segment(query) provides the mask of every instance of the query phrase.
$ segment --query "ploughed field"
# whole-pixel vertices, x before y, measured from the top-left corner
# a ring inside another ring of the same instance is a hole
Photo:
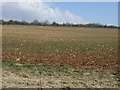
[[[118,30],[116,29],[92,28],[70,27],[62,27],[34,26],[3,26],[2,29],[2,46],[3,50],[2,55],[3,60],[13,60],[19,62],[23,61],[28,62],[37,62],[43,65],[60,66],[68,67],[78,69],[82,69],[91,70],[96,69],[113,70],[117,70],[118,68]]]

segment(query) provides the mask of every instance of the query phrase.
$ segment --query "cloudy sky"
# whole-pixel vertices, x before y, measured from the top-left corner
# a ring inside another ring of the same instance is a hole
[[[30,21],[30,22],[36,19],[40,21],[44,21],[47,20],[51,22],[55,21],[59,23],[67,22],[76,23],[84,23],[82,24],[89,23],[95,23],[106,24],[110,24],[117,25],[117,20],[118,20],[117,16],[118,8],[117,2],[48,2],[50,3],[46,2],[6,2],[2,3],[2,18],[6,20],[11,20],[9,19],[17,20],[21,20]]]

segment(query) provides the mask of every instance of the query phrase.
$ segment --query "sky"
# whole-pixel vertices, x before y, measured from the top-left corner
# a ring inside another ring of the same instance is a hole
[[[66,2],[62,3],[63,2],[59,3],[54,3],[54,6],[56,6],[60,8],[62,9],[60,10],[68,10],[76,15],[81,16],[83,19],[84,17],[84,20],[89,22],[92,23],[97,23],[106,24],[110,24],[117,25],[118,23],[118,3],[116,2],[81,2],[77,3],[79,2],[65,3]]]
[[[42,22],[43,21],[48,20],[51,24],[54,20],[55,21],[59,23],[67,23],[65,22],[84,24],[91,23],[95,23],[111,25],[118,25],[118,3],[116,2],[5,2],[3,3],[2,4],[2,18],[6,20],[11,20],[9,19],[17,20],[21,20],[30,21],[30,22],[36,19]]]

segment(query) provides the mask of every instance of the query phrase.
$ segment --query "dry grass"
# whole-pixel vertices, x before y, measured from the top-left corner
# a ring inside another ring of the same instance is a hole
[[[3,63],[3,87],[6,88],[24,88],[22,87],[29,88],[68,88],[66,87],[73,88],[118,88],[118,78],[116,78],[115,71],[103,70],[85,70],[75,69],[64,67],[57,67],[59,66],[54,67],[45,65],[44,66],[40,64],[34,63],[25,63],[21,62],[19,63],[9,60],[4,60]]]

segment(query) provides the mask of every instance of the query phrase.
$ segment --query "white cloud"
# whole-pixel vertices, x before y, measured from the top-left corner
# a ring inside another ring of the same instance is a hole
[[[2,15],[3,19],[8,19],[19,20],[34,21],[32,20],[36,19],[40,21],[42,21],[47,20],[51,22],[55,21],[59,23],[67,22],[76,23],[86,23],[86,21],[84,21],[82,17],[75,15],[72,13],[66,10],[67,11],[63,11],[57,8],[58,7],[54,8],[51,8],[50,5],[46,4],[48,3],[42,2],[32,2],[28,1],[30,2],[3,2],[2,6],[3,8]],[[37,1],[39,0],[35,0]]]

